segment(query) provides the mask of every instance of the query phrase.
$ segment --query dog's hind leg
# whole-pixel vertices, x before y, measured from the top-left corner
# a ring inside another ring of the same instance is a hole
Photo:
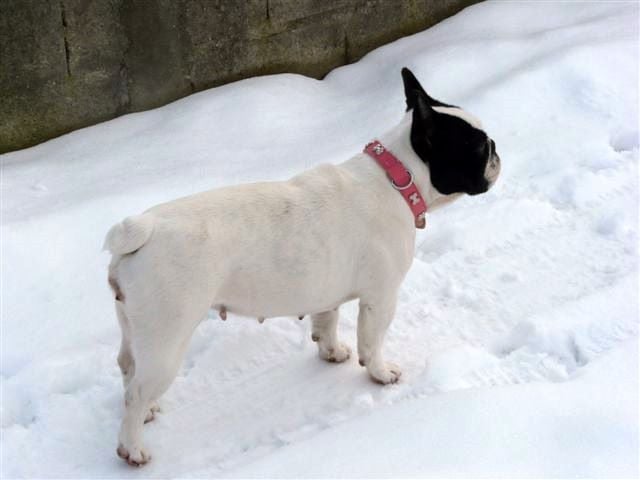
[[[346,360],[350,357],[351,351],[349,347],[338,341],[337,332],[337,325],[339,317],[338,308],[332,310],[312,315],[312,340],[318,343],[318,351],[321,358],[330,362],[342,362]]]
[[[124,306],[122,302],[116,299],[115,304],[116,312],[122,335],[120,348],[117,359],[118,364],[121,371],[124,388],[126,389],[134,374],[135,370],[135,362],[131,348],[130,339],[131,336],[130,327],[128,320],[124,311]]]
[[[129,318],[134,329],[131,339],[131,345],[135,358],[135,372],[127,386],[125,394],[125,411],[119,435],[118,455],[126,460],[131,465],[138,466],[147,462],[151,458],[143,446],[142,427],[155,402],[171,385],[180,367],[194,329],[206,313],[208,306],[196,314],[191,308],[188,314],[175,315],[166,305],[158,305],[150,311],[146,310],[145,314],[154,314],[144,318]]]
[[[122,375],[123,386],[126,390],[135,372],[135,359],[131,347],[131,327],[126,316],[123,303],[117,300],[115,302],[116,311],[121,330],[122,335],[120,348],[117,359]],[[152,421],[155,417],[155,413],[161,410],[155,401],[150,406],[145,418],[145,423]]]
[[[142,429],[151,406],[168,388],[174,379],[180,366],[187,342],[183,341],[180,345],[173,345],[170,352],[166,351],[166,345],[146,345],[144,352],[139,354],[136,359],[136,371],[125,392],[125,412],[122,422],[119,438],[118,455],[125,459],[129,464],[137,466],[145,463],[151,458],[143,446]]]

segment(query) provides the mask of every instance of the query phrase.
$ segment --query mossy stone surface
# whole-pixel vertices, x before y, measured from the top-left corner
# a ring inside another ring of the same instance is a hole
[[[289,72],[321,78],[333,68],[356,61],[372,49],[396,39],[422,30],[453,14],[477,0],[97,0],[17,0],[0,2],[0,153],[27,147],[68,132],[128,113],[158,107],[197,91],[255,75]]]

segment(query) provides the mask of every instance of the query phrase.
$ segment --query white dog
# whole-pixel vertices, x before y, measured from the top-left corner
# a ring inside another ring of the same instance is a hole
[[[132,465],[142,465],[151,458],[142,443],[142,423],[153,418],[156,401],[171,384],[179,368],[193,332],[210,308],[218,309],[223,320],[228,312],[260,318],[311,314],[313,338],[318,344],[320,358],[337,363],[350,358],[350,348],[337,339],[338,308],[342,303],[359,298],[357,336],[359,360],[374,380],[383,384],[397,382],[401,371],[381,357],[384,335],[394,315],[398,290],[414,256],[415,227],[424,227],[424,210],[434,210],[463,194],[477,194],[487,191],[497,178],[500,166],[495,146],[475,118],[456,107],[439,102],[428,96],[408,68],[402,70],[408,111],[400,124],[348,161],[338,165],[321,165],[283,182],[256,183],[213,190],[162,204],[111,227],[104,246],[113,254],[108,275],[122,332],[122,343],[118,359],[125,387],[125,412],[119,436],[118,454]]]

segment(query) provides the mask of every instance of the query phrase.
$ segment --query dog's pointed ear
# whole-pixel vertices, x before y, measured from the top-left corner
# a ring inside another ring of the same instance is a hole
[[[428,101],[429,97],[419,82],[414,75],[408,68],[404,67],[401,71],[404,85],[405,96],[407,107],[407,111],[417,107],[417,95],[420,94]]]
[[[432,107],[456,107],[453,105],[447,104],[435,99],[426,93],[426,92],[414,75],[408,68],[404,67],[401,72],[403,79],[405,93],[405,97],[407,106],[407,111],[413,109],[417,106],[416,101],[416,91],[425,99],[427,104]]]
[[[426,139],[428,144],[430,145],[435,131],[435,124],[437,113],[430,105],[428,99],[428,95],[422,91],[414,90],[412,93],[415,104],[413,108],[413,115],[412,128],[421,133],[424,139]]]

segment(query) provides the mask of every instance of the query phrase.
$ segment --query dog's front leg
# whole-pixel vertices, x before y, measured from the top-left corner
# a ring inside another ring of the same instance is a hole
[[[382,356],[382,347],[385,334],[395,313],[396,299],[395,295],[391,297],[381,298],[374,301],[360,299],[357,330],[359,361],[361,365],[366,367],[369,374],[375,381],[383,384],[396,383],[401,376],[401,372],[397,366],[385,362]]]
[[[319,356],[325,360],[338,363],[346,360],[350,357],[351,351],[349,347],[338,341],[337,332],[337,326],[339,315],[337,307],[335,309],[317,314],[312,315],[312,340],[318,343]]]

